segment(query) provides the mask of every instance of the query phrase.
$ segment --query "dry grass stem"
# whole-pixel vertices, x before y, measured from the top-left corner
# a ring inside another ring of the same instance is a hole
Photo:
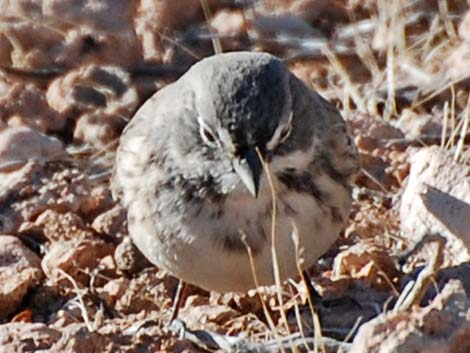
[[[256,149],[258,156],[262,163],[265,172],[267,176],[268,181],[271,193],[272,203],[271,233],[271,250],[273,265],[273,269],[275,281],[276,290],[279,306],[280,315],[284,325],[286,332],[290,333],[290,331],[286,315],[284,311],[284,302],[282,294],[282,284],[280,276],[279,265],[277,251],[277,238],[276,234],[277,212],[277,195],[270,171],[269,166],[264,160],[258,148]]]
[[[203,10],[204,14],[211,36],[211,40],[213,48],[215,54],[219,54],[224,52],[223,51],[222,45],[220,39],[216,34],[210,24],[210,19],[212,18],[212,14],[210,10],[209,3],[208,5],[207,0],[200,0],[201,6]]]
[[[468,98],[466,108],[464,112],[464,116],[461,130],[455,153],[454,158],[455,161],[459,161],[463,151],[465,138],[466,137],[469,126],[470,114],[470,94],[468,94]]]
[[[79,303],[78,307],[79,307],[83,319],[89,332],[94,332],[96,329],[95,325],[91,323],[91,321],[88,314],[88,311],[84,302],[82,293],[76,282],[73,277],[61,269],[59,268],[54,271],[56,271],[61,275],[69,281],[72,285]]]
[[[398,299],[393,310],[396,312],[405,311],[409,310],[413,305],[419,305],[433,279],[439,270],[443,262],[444,248],[446,241],[441,235],[431,235],[423,239],[422,243],[427,242],[431,242],[435,244],[433,257],[428,265],[420,272],[416,281],[410,281],[407,285]]]

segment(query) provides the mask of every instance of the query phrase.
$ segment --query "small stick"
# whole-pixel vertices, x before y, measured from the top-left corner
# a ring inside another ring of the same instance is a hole
[[[172,306],[170,318],[168,323],[170,324],[177,318],[181,304],[181,303],[186,286],[185,282],[181,280],[179,280],[173,300],[173,306]]]

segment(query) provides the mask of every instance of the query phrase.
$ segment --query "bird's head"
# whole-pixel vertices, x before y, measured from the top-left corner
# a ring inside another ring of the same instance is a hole
[[[249,192],[256,197],[259,189],[260,178],[263,172],[263,165],[261,159],[268,162],[277,148],[289,138],[292,127],[292,103],[289,85],[290,73],[279,59],[268,54],[242,52],[215,56],[205,59],[193,66],[186,76],[185,83],[191,86],[193,95],[198,137],[208,157],[214,160],[229,162],[230,167]]]

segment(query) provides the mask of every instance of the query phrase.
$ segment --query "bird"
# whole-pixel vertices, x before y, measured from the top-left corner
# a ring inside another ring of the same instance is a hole
[[[352,179],[358,168],[357,150],[343,118],[337,109],[293,74],[281,59],[268,53],[241,51],[218,54],[203,59],[196,63],[176,81],[159,90],[142,105],[125,128],[119,140],[111,184],[112,193],[127,210],[128,230],[133,242],[150,262],[185,282],[210,291],[223,292],[245,292],[257,286],[268,286],[292,277],[310,266],[333,245],[347,221],[352,203]]]

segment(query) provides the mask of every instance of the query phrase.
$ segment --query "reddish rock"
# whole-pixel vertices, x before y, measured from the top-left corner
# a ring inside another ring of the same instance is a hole
[[[10,67],[12,63],[11,59],[11,55],[13,50],[13,46],[6,36],[2,33],[0,33],[0,66],[3,67]]]
[[[129,237],[125,237],[121,243],[117,246],[114,254],[114,258],[117,266],[120,270],[126,273],[132,274],[136,274],[142,271],[144,268],[153,266],[137,248]]]
[[[161,34],[164,33],[167,35],[175,30],[185,26],[190,26],[196,21],[203,20],[203,15],[200,0],[182,0],[178,1],[164,0],[141,0],[137,9],[135,19],[135,31],[140,40],[143,55],[145,60],[150,60],[159,62],[163,62],[166,54],[165,41]]]
[[[83,284],[87,283],[89,278],[86,273],[95,269],[102,258],[112,253],[114,247],[99,240],[77,239],[58,242],[53,243],[42,260],[41,265],[47,277],[56,282],[67,283],[70,285],[69,281],[57,270],[61,270],[67,273],[76,281]]]
[[[128,117],[135,109],[138,103],[138,97],[135,88],[131,85],[129,73],[119,67],[115,66],[88,65],[75,70],[70,71],[65,75],[60,77],[52,82],[47,91],[47,102],[57,111],[63,113],[69,113],[76,109],[86,112],[101,112],[107,114],[121,114]]]
[[[116,205],[116,206],[109,210],[101,214],[95,218],[92,224],[92,228],[97,232],[101,234],[105,234],[114,238],[115,239],[121,239],[128,233],[127,228],[127,214],[125,210],[120,205]]]
[[[79,216],[71,212],[63,213],[59,213],[53,210],[49,209],[37,216],[37,218],[34,223],[35,229],[41,229],[45,237],[51,242],[55,242],[64,240],[83,239],[87,238],[90,239],[94,238],[94,233],[87,227]]]
[[[13,236],[4,235],[0,235],[0,320],[5,319],[7,315],[15,311],[21,303],[28,290],[38,284],[43,277],[40,265],[40,260],[37,255],[28,248],[17,238]]]
[[[10,55],[13,66],[20,68],[36,69],[74,67],[81,63],[100,62],[112,63],[128,66],[140,61],[141,57],[133,27],[133,13],[136,5],[135,1],[119,0],[93,0],[85,2],[81,0],[47,0],[43,1],[29,0],[2,2],[0,8],[5,17],[2,21],[2,31],[7,39],[6,49],[13,45]]]
[[[51,328],[42,323],[7,323],[9,324],[0,325],[0,350],[3,352],[36,352],[40,350],[48,353],[51,347],[61,336],[61,332],[57,329]]]
[[[107,115],[99,112],[97,113],[83,114],[78,120],[74,132],[74,139],[81,142],[88,143],[100,150],[107,149],[112,150],[112,143],[118,139],[127,122],[128,121],[118,114],[114,115]]]
[[[28,84],[0,78],[0,121],[8,122],[10,120],[14,119],[24,125],[27,125],[34,129],[42,132],[51,131],[61,131],[65,126],[66,120],[64,115],[62,115],[53,109],[48,105],[44,91],[32,84]]]
[[[390,282],[398,276],[398,272],[396,268],[394,259],[390,255],[385,247],[376,246],[369,241],[358,243],[341,252],[335,257],[333,267],[333,279],[338,279],[343,276],[363,280],[369,286],[383,290],[392,290]]]
[[[115,202],[112,198],[111,192],[108,184],[105,183],[94,186],[89,193],[83,200],[81,204],[80,211],[84,215],[87,220],[91,220],[104,212],[111,210],[115,206]]]
[[[433,352],[448,353],[470,352],[470,315],[469,302],[459,281],[453,280],[446,285],[442,291],[429,306],[422,308],[416,308],[412,311],[406,312],[399,312],[389,311],[362,325],[353,342],[350,353],[425,353]]]
[[[54,159],[65,154],[65,153],[62,143],[58,139],[51,137],[25,126],[21,126],[19,127],[10,127],[0,131],[0,168],[4,168],[8,165],[14,162],[22,161],[25,163],[29,160],[33,160],[46,161]]]

